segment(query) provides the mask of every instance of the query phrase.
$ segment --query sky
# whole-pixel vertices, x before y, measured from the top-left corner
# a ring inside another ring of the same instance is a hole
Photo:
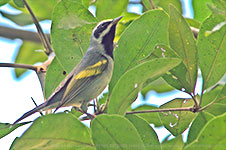
[[[13,68],[0,68],[0,123],[12,123],[22,115],[26,112],[34,108],[34,104],[31,100],[31,96],[39,105],[43,102],[43,98],[41,89],[40,84],[35,72],[31,71],[27,71],[23,76],[16,80],[14,73]],[[14,61],[20,46],[23,43],[18,39],[12,40],[0,37],[0,62],[11,63],[15,62]],[[132,106],[134,107],[141,104],[146,103],[151,103],[159,106],[167,101],[177,97],[181,97],[185,98],[189,96],[178,91],[174,91],[162,94],[159,94],[151,90],[148,94],[146,102],[142,101],[143,98],[141,94],[138,96],[139,101],[136,101]],[[30,125],[24,125],[11,133],[0,140],[0,146],[1,150],[8,150],[15,137],[21,136],[22,134]],[[8,20],[0,16],[0,26],[5,26],[28,30],[31,31],[35,31],[34,25],[24,26],[26,27],[20,27]],[[193,16],[191,9],[191,0],[183,0],[184,12],[183,16],[187,17],[192,18]],[[162,141],[166,135],[170,134],[166,129],[162,128],[154,128],[158,135],[160,141]],[[143,8],[135,5],[131,5],[127,8],[129,12],[134,12],[141,13]],[[41,24],[45,32],[48,32],[51,26],[50,21],[42,21]],[[0,7],[0,10],[15,13],[19,13],[19,11],[14,10],[7,5]],[[24,121],[29,121],[33,120],[40,115],[37,113],[25,119]],[[92,13],[94,11],[91,7]],[[183,138],[186,139],[186,136]]]

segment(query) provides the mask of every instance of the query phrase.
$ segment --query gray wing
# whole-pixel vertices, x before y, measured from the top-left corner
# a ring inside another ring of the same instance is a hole
[[[89,84],[94,81],[95,81],[98,76],[100,76],[107,66],[108,65],[108,61],[107,58],[99,53],[95,52],[96,53],[87,53],[87,55],[85,55],[79,66],[78,71],[73,76],[68,84],[68,85],[64,93],[64,95],[61,101],[57,107],[55,111],[59,108],[73,99],[86,89]]]

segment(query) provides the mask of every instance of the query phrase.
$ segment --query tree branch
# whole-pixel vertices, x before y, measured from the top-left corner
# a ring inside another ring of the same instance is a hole
[[[0,63],[0,67],[7,67],[20,68],[27,69],[31,70],[36,71],[38,70],[38,66],[29,65],[25,64],[19,64],[5,63]]]
[[[40,25],[38,20],[34,14],[32,10],[26,1],[27,0],[23,0],[23,2],[25,5],[30,14],[35,25],[39,34],[40,38],[40,39],[46,50],[47,51],[45,51],[47,55],[48,55],[53,52],[52,47],[48,39],[44,33]]]
[[[28,31],[17,29],[6,27],[0,26],[0,36],[11,39],[15,39],[18,38],[22,40],[29,41],[37,43],[41,43],[41,41],[38,34],[39,33]],[[48,41],[50,39],[50,35],[48,34],[45,35],[48,37]]]
[[[174,108],[160,109],[147,110],[141,111],[135,111],[125,113],[129,115],[130,114],[148,113],[155,112],[160,112],[175,111],[189,111],[194,112],[194,108],[192,107],[185,107],[183,108]]]

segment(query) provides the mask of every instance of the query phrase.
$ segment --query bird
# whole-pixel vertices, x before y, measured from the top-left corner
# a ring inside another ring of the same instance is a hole
[[[96,25],[92,32],[90,43],[89,47],[81,60],[59,85],[46,101],[33,109],[29,111],[24,114],[11,125],[13,126],[22,120],[35,113],[38,112],[54,109],[57,110],[61,107],[72,106],[80,109],[82,112],[87,113],[88,103],[93,99],[100,95],[101,93],[109,83],[111,79],[112,74],[114,65],[113,51],[114,47],[114,41],[116,29],[116,26],[123,16],[114,19],[106,20],[102,21]]]

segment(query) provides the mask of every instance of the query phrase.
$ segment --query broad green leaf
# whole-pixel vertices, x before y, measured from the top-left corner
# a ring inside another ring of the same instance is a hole
[[[202,130],[199,134],[197,138],[190,144],[185,147],[185,150],[193,150],[199,148],[197,149],[208,150],[221,150],[225,149],[226,137],[226,128],[225,124],[226,120],[226,113],[222,115],[212,119],[204,126]]]
[[[122,12],[127,10],[127,7],[129,0],[98,0],[96,3],[96,15],[99,20],[108,19],[112,19],[118,17],[122,14]]]
[[[141,139],[146,147],[147,150],[150,149],[161,150],[161,148],[157,135],[153,129],[145,120],[140,117],[139,117],[136,115],[126,115],[126,117],[134,126],[137,130],[141,138]]]
[[[130,25],[133,21],[134,20],[140,16],[140,15],[132,13],[124,12],[123,15],[123,17],[117,25],[117,27],[115,35],[114,42],[117,42],[119,39],[124,30]]]
[[[206,112],[200,112],[196,117],[192,123],[191,127],[190,127],[187,140],[187,144],[189,144],[196,139],[198,135],[203,128],[210,119],[214,118],[214,116]]]
[[[10,14],[2,12],[1,11],[2,16],[3,16],[9,19],[15,23],[21,26],[28,25],[28,24],[32,24],[33,22],[32,18],[31,18],[30,14],[21,13],[16,15],[14,14]]]
[[[173,4],[180,12],[181,14],[182,12],[182,6],[180,0],[151,0],[153,1],[147,0],[142,0],[142,1],[144,5],[147,9],[152,9],[152,4],[155,8],[159,7],[163,8],[168,14],[169,11],[169,4]],[[154,4],[149,3],[151,2]]]
[[[27,41],[24,41],[19,50],[17,55],[16,56],[15,63],[20,64],[28,64],[32,65],[39,62],[43,62],[48,59],[46,55],[42,49],[43,49],[41,44],[39,44]],[[23,69],[19,69],[17,68],[15,69],[16,77],[19,77],[27,70]]]
[[[59,62],[57,58],[55,57],[52,62],[49,66],[46,73],[45,84],[45,97],[47,98],[52,94],[69,72],[66,72],[65,70]]]
[[[167,112],[160,112],[159,115],[162,122],[165,128],[171,132],[174,136],[177,136],[184,132],[188,127],[189,125],[196,115],[196,114],[190,111],[171,111]],[[175,99],[167,103],[160,106],[160,109],[173,108],[179,108],[192,107],[193,105],[193,100],[191,99],[181,99],[177,98],[179,99]]]
[[[225,12],[226,10],[226,6],[225,8],[226,4],[226,1],[224,0],[212,0],[214,4],[215,5],[217,5],[215,6]]]
[[[225,21],[224,17],[212,15],[204,21],[201,27],[198,37],[197,45],[198,49],[199,65],[202,73],[203,79],[203,87],[202,91],[214,85],[215,84],[222,78],[226,71],[226,41],[226,28]]]
[[[59,0],[27,0],[27,2],[31,8],[35,15],[39,20],[39,21],[47,19],[51,19],[52,15],[52,11],[55,6]],[[16,6],[11,0],[10,5],[12,6],[26,14],[29,14],[28,10],[25,7],[23,8]],[[22,3],[22,0],[15,0],[17,1],[21,1]]]
[[[0,139],[7,135],[19,127],[29,123],[31,122],[23,122],[25,123],[21,123],[14,125],[16,126],[11,127],[11,124],[7,123],[0,123]]]
[[[109,99],[108,109],[108,113],[113,114],[119,114],[124,115],[128,108],[136,98],[138,93],[141,89],[143,84],[147,79],[160,77],[163,74],[179,64],[181,62],[180,59],[172,58],[160,58],[158,59],[153,59],[149,61],[140,64],[126,72],[119,80],[115,86]]]
[[[196,82],[197,74],[197,50],[196,45],[193,34],[190,29],[190,28],[183,17],[181,16],[174,6],[170,5],[170,17],[168,29],[169,33],[169,40],[171,48],[177,53],[179,57],[183,59],[183,63],[185,66],[183,76],[186,78],[182,79],[181,78],[176,76],[178,78],[178,82],[184,83],[188,82],[188,86],[187,84],[182,85],[188,93],[192,93],[194,90]],[[180,69],[175,72],[183,71]],[[183,68],[182,65],[181,68]]]
[[[192,5],[194,13],[194,19],[196,19],[201,22],[205,20],[211,13],[207,6],[207,3],[212,3],[212,0],[193,0],[192,3]]]
[[[225,11],[223,7],[223,10],[220,6],[220,8],[216,6],[213,4],[207,4],[208,8],[211,10],[212,14],[217,15],[221,15],[221,16],[226,18],[226,9]],[[226,5],[226,4],[225,3],[225,5]]]
[[[8,3],[10,0],[1,0],[0,2],[0,6],[2,6]]]
[[[216,100],[215,103],[226,104],[226,84],[224,84],[224,86],[221,91],[218,95]]]
[[[90,0],[82,0],[82,4],[86,7],[88,8],[91,4],[95,2],[96,1]]]
[[[138,116],[144,119],[150,124],[154,124],[156,128],[157,127],[163,126],[162,125],[161,120],[160,120],[158,112],[154,112],[150,113],[143,113],[135,114]],[[143,106],[140,106],[132,110],[133,111],[140,111],[151,110],[158,109],[158,107],[146,105],[141,105]]]
[[[210,113],[211,114],[215,116],[218,116],[225,113],[226,111],[226,104],[222,104],[216,103],[214,104],[213,104],[207,108],[206,107],[205,111]]]
[[[82,114],[83,116],[83,113],[79,111],[75,110],[76,109],[72,107],[71,109],[72,110],[68,112],[71,113],[75,118],[79,118]]]
[[[182,135],[177,136],[176,138],[166,141],[162,143],[162,150],[183,150],[184,144],[182,137]]]
[[[216,87],[212,90],[209,92],[204,94],[203,97],[203,101],[202,105],[203,107],[205,106],[207,107],[204,111],[208,112],[213,115],[216,116],[220,115],[226,112],[226,83],[223,87],[220,85]],[[209,105],[208,107],[206,106]]]
[[[97,149],[97,150],[102,149],[130,149],[134,149],[138,148],[145,149],[145,146],[138,132],[134,126],[129,120],[124,117],[116,115],[99,115],[92,121],[91,126],[92,139]]]
[[[16,142],[13,148],[14,149],[66,149],[64,150],[73,149],[83,149],[88,148],[86,149],[94,148],[91,137],[89,128],[88,128],[73,116],[74,115],[63,113],[57,113],[59,114],[54,114],[46,115],[37,119],[32,125]]]
[[[13,1],[17,7],[25,8],[23,7],[25,7],[23,1],[24,0],[13,0]]]
[[[114,69],[111,81],[109,87],[110,93],[111,93],[116,83],[123,74],[127,71],[133,67],[137,65],[138,62],[148,56],[153,50],[153,49],[157,43],[160,44],[168,44],[167,35],[167,29],[168,17],[164,11],[156,10],[153,11],[149,11],[145,13],[140,17],[133,21],[125,30],[122,34],[117,44],[118,44],[114,52]]]
[[[164,75],[163,74],[163,79],[169,84],[174,87],[180,90],[185,89],[190,89],[189,84],[186,79],[188,72],[188,71],[185,66],[184,63],[181,63],[181,64],[177,66],[168,72]],[[146,57],[148,58],[146,59],[161,58],[179,58],[175,51],[167,46],[163,45],[157,45],[154,50],[149,57],[151,58]],[[153,82],[148,80],[147,80],[145,84],[143,86],[145,87],[147,83]]]
[[[210,103],[215,101],[217,99],[218,93],[219,95],[222,90],[223,86],[218,86],[209,91],[207,91],[203,94],[202,99],[202,107],[203,107]]]
[[[195,28],[199,29],[201,25],[201,24],[202,23],[197,20],[189,18],[185,18],[185,19],[190,26]]]
[[[58,3],[54,9],[53,16],[53,21],[51,33],[52,44],[56,55],[60,64],[65,68],[67,72],[70,72],[75,66],[79,62],[86,51],[88,49],[91,35],[95,24],[96,24],[96,20],[92,15],[87,8],[85,8],[82,4],[75,2],[72,0],[62,0],[62,1]]]
[[[150,83],[146,83],[149,84],[143,88],[141,92],[145,99],[146,99],[146,96],[149,91],[154,90],[155,92],[162,93],[168,92],[173,90],[175,89],[166,82],[166,81],[161,78],[158,78],[158,79]],[[146,84],[145,82],[144,85]]]

